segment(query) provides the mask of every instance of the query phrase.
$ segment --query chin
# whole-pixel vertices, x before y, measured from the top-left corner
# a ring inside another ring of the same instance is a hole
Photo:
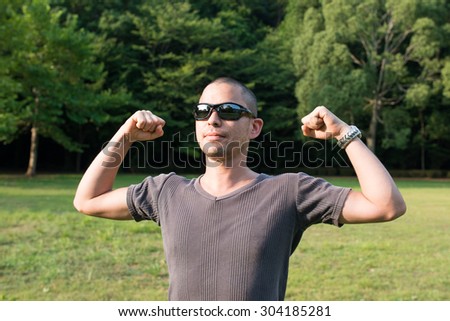
[[[220,143],[213,142],[209,142],[205,144],[204,144],[202,148],[203,153],[207,156],[210,157],[223,157],[225,153],[224,150],[224,146]]]
[[[209,152],[205,153],[206,157],[207,157],[213,160],[218,161],[224,159],[225,155],[223,150],[218,150],[216,151],[207,151]]]

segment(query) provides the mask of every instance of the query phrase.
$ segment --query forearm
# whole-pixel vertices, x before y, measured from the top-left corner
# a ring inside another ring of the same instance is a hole
[[[81,211],[86,208],[89,201],[99,196],[111,191],[118,171],[123,160],[132,143],[128,141],[127,136],[121,128],[113,137],[110,141],[97,156],[86,171],[81,180],[77,189],[74,201],[74,204],[77,209]]]
[[[380,220],[389,220],[394,219],[404,213],[406,209],[404,201],[402,196],[391,176],[379,159],[374,155],[360,139],[357,138],[347,146],[345,150],[353,166],[359,182],[363,196],[373,205],[375,215],[379,215]]]

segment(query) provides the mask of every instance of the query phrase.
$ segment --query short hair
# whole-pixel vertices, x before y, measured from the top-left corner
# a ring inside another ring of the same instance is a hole
[[[252,90],[251,90],[245,85],[237,80],[234,79],[230,77],[220,77],[209,83],[212,84],[217,84],[224,83],[239,87],[241,89],[241,93],[247,105],[246,107],[250,109],[255,116],[257,116],[257,99],[255,95]]]

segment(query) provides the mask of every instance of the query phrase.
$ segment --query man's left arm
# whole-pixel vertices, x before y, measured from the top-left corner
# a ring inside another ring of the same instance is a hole
[[[361,192],[352,190],[349,194],[345,202],[339,221],[341,223],[361,223],[380,222],[393,220],[404,214],[406,210],[406,205],[401,194],[391,176],[384,166],[359,138],[355,138],[344,148],[352,164],[358,179],[361,188]],[[314,137],[324,139],[334,137],[339,140],[350,130],[350,126],[345,123],[324,107],[320,106],[302,119],[303,124],[302,128],[303,132],[306,136]]]

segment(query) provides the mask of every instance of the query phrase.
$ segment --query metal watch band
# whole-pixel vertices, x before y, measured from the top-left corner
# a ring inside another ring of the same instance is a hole
[[[352,125],[351,124],[350,129],[341,139],[339,139],[337,143],[338,145],[341,149],[345,149],[349,143],[355,139],[356,137],[361,138],[361,132],[356,126]]]

